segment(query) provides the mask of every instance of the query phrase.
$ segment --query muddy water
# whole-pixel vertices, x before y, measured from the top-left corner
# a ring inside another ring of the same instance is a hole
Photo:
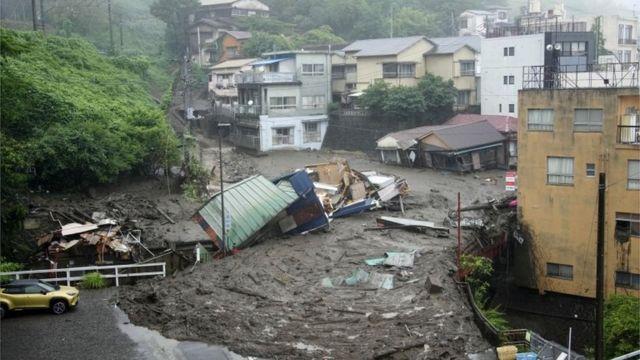
[[[221,359],[232,360],[254,359],[250,357],[243,357],[230,351],[225,347],[210,345],[202,342],[190,341],[179,341],[162,336],[158,331],[151,330],[147,328],[131,324],[127,315],[119,308],[115,305],[114,309],[119,329],[137,344],[137,349],[142,359],[147,360],[215,360]]]

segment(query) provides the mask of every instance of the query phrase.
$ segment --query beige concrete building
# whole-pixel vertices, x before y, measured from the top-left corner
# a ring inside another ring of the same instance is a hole
[[[429,73],[439,76],[446,80],[452,80],[458,92],[455,110],[467,110],[470,106],[479,105],[480,78],[477,70],[479,62],[481,38],[480,36],[461,36],[459,37],[431,38],[430,41],[436,45],[429,51],[424,54],[425,70]]]
[[[599,24],[604,42],[604,47],[613,54],[613,61],[626,63],[639,61],[638,46],[638,30],[639,22],[638,18],[630,14],[627,16],[612,15],[592,16],[587,16],[579,17],[579,19],[587,24],[587,29],[590,30]]]
[[[557,86],[519,91],[518,166],[518,211],[522,233],[514,251],[515,274],[518,284],[546,291],[594,298],[596,290],[596,254],[598,173],[606,173],[605,230],[605,291],[607,296],[620,293],[640,296],[640,93],[637,81],[634,86],[591,88],[564,88]]]

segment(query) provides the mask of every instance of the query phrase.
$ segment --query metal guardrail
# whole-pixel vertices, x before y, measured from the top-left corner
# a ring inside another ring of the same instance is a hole
[[[637,40],[635,39],[618,39],[618,44],[635,45],[637,44]]]
[[[505,26],[505,25],[493,27],[487,30],[486,37],[489,38],[536,34],[547,32],[583,32],[587,31],[587,22],[559,22],[547,20],[543,21],[538,21],[533,20],[517,25]]]
[[[589,88],[611,88],[638,87],[640,83],[638,79],[639,71],[639,62],[624,63],[588,64],[575,65],[542,66],[527,66],[523,67],[523,89],[566,89]]]
[[[640,349],[637,350],[632,352],[612,359],[610,360],[619,360],[640,359]]]
[[[111,279],[115,279],[116,286],[119,286],[119,279],[124,278],[154,276],[166,277],[166,263],[133,264],[102,266],[92,266],[56,269],[32,270],[9,272],[1,272],[0,276],[9,276],[15,279],[41,279],[50,282],[65,282],[69,287],[72,281],[78,281],[82,280],[84,274],[88,272],[99,272],[103,278]],[[122,272],[122,270],[129,269],[149,268],[151,267],[161,268],[161,270],[134,273]],[[31,277],[31,275],[41,275],[46,273],[50,277],[41,277],[39,276]],[[65,277],[56,277],[60,273],[65,273]],[[79,276],[71,274],[79,272],[83,274]]]
[[[266,83],[280,83],[295,82],[298,80],[298,76],[296,73],[288,72],[259,72],[250,71],[234,75],[236,84]]]

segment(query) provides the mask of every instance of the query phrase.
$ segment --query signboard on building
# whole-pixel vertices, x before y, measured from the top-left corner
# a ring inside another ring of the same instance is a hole
[[[505,191],[516,191],[517,189],[517,175],[516,171],[507,171],[505,175]]]

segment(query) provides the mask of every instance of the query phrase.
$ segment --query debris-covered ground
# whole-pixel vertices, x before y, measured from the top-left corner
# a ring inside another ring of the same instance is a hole
[[[269,358],[357,358],[396,357],[445,359],[464,358],[465,354],[479,352],[489,347],[472,320],[472,313],[450,275],[455,269],[455,239],[453,230],[450,235],[411,232],[404,229],[374,230],[377,216],[390,216],[432,221],[441,224],[450,209],[455,208],[455,194],[461,190],[463,202],[485,201],[502,193],[503,185],[499,171],[474,175],[459,175],[423,169],[413,169],[385,166],[354,153],[300,152],[281,152],[258,158],[245,158],[247,166],[270,178],[311,164],[329,161],[335,157],[346,158],[353,169],[391,173],[406,179],[411,191],[405,202],[407,214],[380,210],[333,221],[328,229],[305,235],[271,238],[231,256],[204,264],[165,279],[143,281],[120,292],[121,305],[134,323],[160,330],[166,336],[181,339],[196,339],[227,346],[233,351],[245,355]],[[366,265],[365,260],[383,257],[386,252],[414,252],[414,266],[404,268]],[[378,288],[381,284],[371,279],[392,275],[392,289]]]

